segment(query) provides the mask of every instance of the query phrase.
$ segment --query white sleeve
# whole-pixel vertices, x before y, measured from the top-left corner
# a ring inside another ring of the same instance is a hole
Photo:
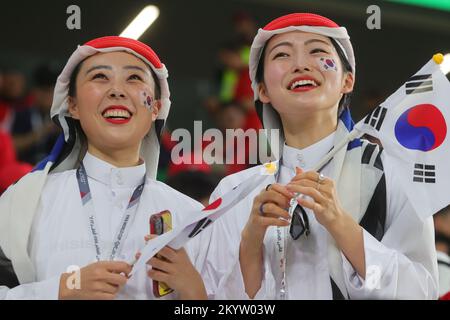
[[[23,284],[10,289],[6,286],[0,285],[0,300],[9,299],[38,299],[43,300],[58,299],[59,293],[60,276],[43,281]],[[15,189],[15,185],[13,185],[3,194],[0,200],[0,235],[3,237],[8,234],[7,229],[8,224],[6,222],[8,217],[6,213],[10,212],[11,197]],[[4,237],[2,241],[7,241]]]
[[[202,270],[202,276],[206,275],[209,282],[209,286],[208,295],[209,299],[226,300],[231,300],[240,299],[245,300],[249,299],[245,292],[238,256],[240,240],[240,228],[236,226],[230,212],[217,220],[211,225],[211,234],[210,241],[208,245]],[[211,195],[210,199],[210,203],[214,201],[226,191],[226,183],[222,180]]]
[[[215,296],[214,298],[218,300],[250,300],[250,298],[245,291],[245,287],[238,255],[236,254],[228,258],[232,259],[231,263],[228,263],[229,267],[221,270],[221,274],[217,282],[218,283]],[[275,282],[270,264],[265,256],[264,261],[263,278],[260,288],[253,299],[256,300],[271,300],[276,299]]]
[[[60,276],[57,276],[43,281],[24,284],[15,287],[11,289],[5,286],[0,286],[0,300],[57,300],[59,296]]]
[[[202,274],[207,275],[212,289],[210,299],[227,300],[247,300],[251,298],[246,294],[239,258],[239,250],[242,230],[249,213],[249,204],[245,201],[241,201],[228,213],[214,222],[211,227],[211,238],[209,244]],[[254,299],[275,299],[275,284],[268,256],[264,253],[264,274],[261,286]],[[224,193],[230,190],[239,181],[229,181],[230,176],[221,181],[210,197],[210,202],[214,201]]]
[[[212,226],[210,226],[202,231],[202,232],[188,242],[185,248],[190,258],[192,263],[201,276],[208,295],[208,299],[213,299],[216,287],[213,280],[214,274],[206,265],[207,257],[209,246],[211,239],[211,234]]]
[[[432,216],[423,222],[417,214],[398,183],[395,179],[395,175],[386,175],[387,207],[386,232],[380,242],[365,230],[363,233],[366,271],[365,280],[359,276],[342,253],[346,286],[351,299],[438,299],[438,286],[437,261],[434,240],[434,226]]]
[[[240,237],[242,226],[238,216],[242,211],[240,205],[233,214],[222,217],[213,223],[211,227],[211,237],[203,267],[202,274],[208,279],[211,290],[210,299],[225,300],[250,300],[249,296],[246,294],[239,258]],[[269,257],[264,253],[264,267],[262,284],[254,299],[275,299],[275,282],[271,268]]]

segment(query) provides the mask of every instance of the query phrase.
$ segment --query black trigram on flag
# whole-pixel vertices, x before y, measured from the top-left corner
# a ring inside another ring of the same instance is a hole
[[[425,74],[423,75],[416,75],[412,77],[406,82],[405,86],[407,95],[412,94],[421,93],[431,91],[433,90],[432,74]]]
[[[379,131],[384,120],[387,112],[387,109],[383,107],[379,106],[373,110],[370,114],[365,117],[364,123],[371,125],[374,128]]]
[[[212,221],[212,220],[206,217],[206,218],[203,219],[199,221],[193,230],[189,235],[189,238],[193,238],[194,237],[206,228]]]
[[[418,164],[416,163],[414,167],[414,171],[413,180],[414,182],[431,183],[436,183],[436,172],[435,165],[430,165]]]

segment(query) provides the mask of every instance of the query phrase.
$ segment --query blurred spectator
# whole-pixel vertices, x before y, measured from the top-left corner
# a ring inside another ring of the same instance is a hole
[[[25,76],[20,72],[14,69],[5,69],[0,72],[0,130],[10,132],[13,120],[13,112],[15,108],[23,108],[31,103],[29,97],[25,95],[26,89],[26,85]]]
[[[262,127],[254,107],[253,96],[253,91],[251,87],[251,81],[249,75],[249,69],[248,69],[250,53],[250,48],[257,31],[257,26],[256,22],[247,12],[242,11],[234,14],[233,19],[233,23],[236,36],[236,45],[241,61],[241,66],[239,75],[235,85],[233,99],[241,104],[247,112],[247,118],[246,125],[250,128],[258,129]]]
[[[205,206],[209,205],[209,200],[210,196],[217,184],[219,180],[215,175],[202,171],[197,170],[189,171],[181,171],[172,176],[170,176],[166,182],[169,186],[198,201]]]
[[[253,93],[251,87],[251,83],[248,70],[248,58],[245,52],[243,53],[238,45],[232,43],[221,48],[218,53],[219,60],[223,68],[220,77],[220,87],[219,98],[220,102],[228,102],[232,100],[242,101],[253,97]]]
[[[2,86],[0,88],[0,103],[7,105],[14,110],[21,110],[25,109],[29,107],[33,104],[33,97],[27,93],[27,87],[26,78],[24,74],[20,71],[16,69],[6,69],[3,74]]]
[[[440,297],[450,293],[450,226],[450,206],[446,207],[434,215],[435,235],[435,241],[438,261],[439,281],[439,289]]]
[[[20,100],[25,98],[26,94],[26,79],[24,74],[17,70],[12,69],[6,70],[3,76],[3,82],[1,88],[1,98],[7,102],[14,103],[19,102]]]
[[[6,102],[1,99],[0,100],[0,131],[10,132],[11,122],[11,111],[9,106]],[[2,95],[1,94],[4,90],[4,85],[3,87],[4,81],[4,77],[3,70],[0,69],[0,96]]]
[[[253,100],[253,93],[249,76],[248,62],[251,43],[256,32],[256,23],[249,15],[243,12],[239,12],[233,16],[233,24],[235,32],[234,39],[229,43],[221,48],[218,53],[218,57],[221,65],[221,68],[218,79],[218,92],[217,97],[209,97],[205,102],[206,107],[213,118],[217,118],[216,114],[219,110],[221,104],[225,103],[229,103],[233,101],[237,102],[244,107],[246,114],[246,119],[245,124],[247,128],[251,128],[258,129],[262,128],[261,124],[255,110]]]
[[[223,149],[224,153],[222,156],[225,164],[223,167],[223,176],[238,172],[247,168],[255,164],[250,164],[250,154],[254,153],[256,159],[257,151],[258,132],[253,128],[248,126],[247,114],[245,109],[242,105],[235,101],[222,104],[216,115],[216,121],[220,130],[222,131],[224,139],[224,144]],[[256,136],[255,144],[251,145],[250,140],[245,135],[247,130],[253,131],[252,133],[248,132],[247,133]],[[233,137],[228,137],[226,133],[226,129],[233,129],[234,133]],[[233,153],[233,164],[226,163],[226,159]],[[237,157],[243,153],[244,159]],[[242,131],[235,131],[238,129],[242,129]]]
[[[13,145],[12,140],[9,134],[5,132],[0,130],[0,191],[0,195],[12,184],[19,180],[23,176],[32,170],[32,166],[28,164],[19,162],[17,161],[15,151]]]
[[[260,130],[262,126],[254,106],[252,89],[248,66],[249,60],[250,47],[257,30],[255,21],[246,12],[239,12],[232,17],[233,27],[235,33],[232,40],[222,47],[218,52],[218,58],[221,65],[217,85],[218,91],[216,96],[209,97],[204,103],[210,115],[215,121],[217,127],[223,132],[227,129],[241,129],[245,131],[249,129]],[[228,175],[239,171],[249,167],[249,158],[250,152],[257,152],[257,148],[251,151],[248,143],[239,147],[236,143],[227,142],[224,138],[224,150],[223,158],[225,163],[227,154],[234,153],[234,164],[226,164],[219,169],[222,175]],[[245,156],[245,163],[237,163],[237,157],[238,151],[244,152]],[[225,147],[234,148],[227,151]],[[235,142],[241,139],[234,138]]]
[[[172,177],[182,172],[193,171],[198,172],[202,172],[206,174],[211,174],[212,170],[211,166],[204,162],[202,156],[198,154],[197,158],[200,159],[200,163],[196,162],[195,155],[194,153],[188,153],[186,154],[180,155],[183,160],[181,161],[170,162],[168,169],[168,173],[167,174],[168,178]]]
[[[34,84],[31,91],[34,99],[33,107],[17,109],[15,111],[11,132],[13,136],[15,146],[19,159],[33,164],[37,163],[49,153],[56,140],[59,133],[57,126],[50,120],[50,111],[52,103],[54,86],[59,71],[53,70],[47,65],[42,65],[35,70],[34,77]]]
[[[257,32],[257,26],[256,21],[246,12],[242,11],[234,14],[233,17],[233,24],[237,39],[243,48],[246,47],[248,48],[247,57],[247,63],[248,65],[248,60],[250,48],[252,42]]]
[[[10,107],[7,103],[0,101],[0,130],[7,132],[10,132],[12,124],[12,119],[13,119],[12,115],[12,111]]]
[[[161,136],[161,140],[160,155],[158,167],[157,180],[167,182],[168,179],[181,172],[188,171],[200,171],[208,174],[212,173],[213,170],[211,166],[204,162],[202,154],[197,155],[197,159],[195,159],[194,153],[184,149],[181,154],[174,154],[175,157],[179,157],[181,159],[172,159],[172,150],[179,142],[171,140],[171,132],[165,127]],[[200,151],[202,153],[204,148],[208,145],[209,142],[199,141]],[[191,147],[195,145],[194,141]],[[199,164],[195,161],[199,161]]]
[[[160,154],[159,158],[157,176],[157,180],[165,182],[167,178],[169,167],[171,163],[171,154],[172,148],[176,145],[176,141],[171,141],[171,132],[166,125],[163,129],[160,140],[161,141],[160,146]]]
[[[227,103],[222,104],[216,115],[217,117],[216,121],[220,129],[225,132],[226,129],[235,129],[244,128],[246,124],[246,112],[244,108],[236,101],[232,101]]]
[[[209,197],[219,181],[219,177],[212,172],[211,166],[202,161],[199,163],[195,163],[194,153],[190,153],[181,156],[188,161],[185,161],[180,164],[176,164],[171,161],[168,170],[168,176],[165,182],[170,186],[190,197],[200,202],[205,206],[209,204]]]

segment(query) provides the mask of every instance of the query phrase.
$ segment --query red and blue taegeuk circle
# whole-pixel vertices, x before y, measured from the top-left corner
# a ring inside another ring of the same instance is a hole
[[[420,104],[412,107],[405,111],[398,119],[395,125],[395,135],[399,143],[404,147],[408,149],[424,151],[425,152],[433,150],[437,148],[442,144],[446,137],[447,129],[445,118],[439,109],[435,106],[431,104]]]
[[[330,67],[334,67],[334,61],[330,59],[326,59],[325,61],[328,66]]]

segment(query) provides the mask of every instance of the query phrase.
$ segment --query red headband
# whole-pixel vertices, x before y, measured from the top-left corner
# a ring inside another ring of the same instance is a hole
[[[159,69],[163,66],[159,58],[153,50],[148,46],[143,43],[133,39],[116,36],[107,36],[92,40],[84,44],[84,45],[93,47],[97,49],[101,49],[113,47],[124,47],[130,49],[134,51],[148,60],[155,68]]]
[[[278,18],[272,21],[266,25],[263,29],[264,30],[270,31],[279,29],[291,26],[315,26],[320,27],[339,28],[339,25],[327,18],[319,15],[308,13],[292,13],[294,14],[289,14]]]

